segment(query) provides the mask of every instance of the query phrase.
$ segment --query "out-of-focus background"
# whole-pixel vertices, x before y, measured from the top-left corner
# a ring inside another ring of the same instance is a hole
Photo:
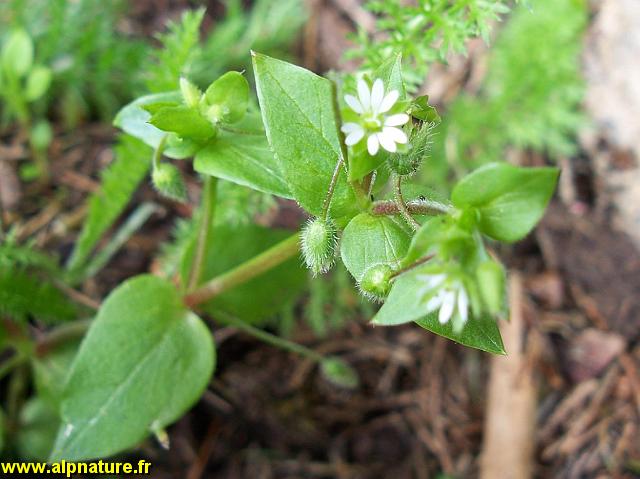
[[[466,55],[450,53],[416,56],[406,78],[414,91],[429,95],[444,120],[435,133],[431,155],[416,183],[446,194],[455,178],[488,161],[506,161],[527,166],[558,165],[562,170],[558,191],[541,225],[524,241],[497,251],[509,269],[510,322],[501,325],[508,357],[496,357],[456,345],[412,325],[374,329],[366,323],[374,308],[359,298],[347,273],[339,268],[327,276],[308,280],[303,291],[256,324],[324,353],[338,354],[356,369],[360,384],[351,390],[335,386],[322,377],[312,361],[259,342],[233,327],[215,327],[219,363],[211,384],[198,404],[168,431],[172,445],[168,451],[151,439],[121,457],[151,459],[155,478],[405,478],[504,477],[640,478],[640,61],[640,2],[636,0],[532,0],[486,22],[485,39],[470,39]],[[132,188],[141,183],[131,203],[117,216],[116,229],[144,203],[154,203],[153,213],[110,260],[80,285],[81,302],[99,302],[116,284],[137,273],[162,271],[182,230],[172,220],[191,217],[192,207],[161,199],[143,178],[148,152],[110,126],[116,111],[140,94],[174,90],[181,73],[204,86],[228,69],[245,70],[251,79],[249,48],[298,63],[319,73],[355,69],[364,61],[375,62],[382,50],[355,48],[354,35],[387,42],[398,25],[376,21],[392,14],[396,2],[348,0],[183,1],[179,0],[3,0],[0,4],[0,43],[19,27],[34,41],[34,66],[44,68],[23,99],[6,80],[0,84],[0,208],[3,230],[11,232],[11,240],[67,260],[90,209],[111,211],[108,205],[86,203],[100,187],[101,172],[119,157],[130,158]],[[19,395],[9,392],[14,385],[1,376],[3,458],[46,459],[59,423],[54,403],[42,391],[54,392],[75,350],[73,344],[34,365],[38,395],[25,385]],[[294,229],[306,219],[294,204],[230,187],[221,210],[222,222]],[[181,163],[191,198],[199,197],[199,182],[188,161]],[[0,293],[29,277],[13,278],[0,260]],[[0,319],[9,314],[10,297],[0,294]],[[47,307],[46,292],[25,300]],[[251,307],[234,310],[253,318]]]

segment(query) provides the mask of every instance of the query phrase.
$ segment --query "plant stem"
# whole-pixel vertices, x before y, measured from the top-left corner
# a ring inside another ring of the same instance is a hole
[[[394,272],[391,276],[391,280],[393,280],[399,276],[407,272],[412,270],[417,267],[422,265],[429,261],[436,255],[430,254],[418,259],[413,263],[409,265]]]
[[[415,220],[407,208],[402,195],[401,187],[402,183],[402,178],[396,175],[394,185],[394,199],[400,213],[409,226],[415,231],[416,231],[420,228],[420,224]]]
[[[275,245],[269,249],[225,273],[214,278],[185,296],[184,301],[187,306],[191,308],[203,303],[238,285],[246,282],[256,277],[296,255],[299,250],[299,232]]]
[[[444,204],[431,200],[416,199],[405,203],[407,209],[411,214],[420,215],[436,216],[450,213],[452,208]],[[395,215],[400,214],[397,203],[393,200],[374,201],[371,211],[372,214],[378,216]]]
[[[190,291],[197,287],[200,282],[204,262],[207,255],[207,248],[211,239],[211,225],[214,217],[216,201],[218,179],[207,175],[204,181],[201,202],[202,206],[201,215],[198,228],[198,233],[195,253],[191,263],[191,267],[187,289]]]
[[[153,203],[148,202],[144,202],[134,210],[134,211],[127,219],[125,223],[121,226],[103,249],[95,255],[91,261],[86,266],[79,279],[82,280],[95,276],[112,258],[120,249],[143,224],[148,220],[150,216],[158,210],[158,206]]]
[[[158,167],[164,151],[166,142],[168,138],[168,134],[164,134],[154,152],[152,158],[152,165],[155,170]]]
[[[344,157],[341,157],[336,164],[329,186],[326,196],[323,203],[321,220],[326,221],[329,211],[331,202],[340,173],[343,167],[344,161]]]
[[[4,362],[0,367],[0,379],[1,379],[15,368],[24,363],[28,358],[22,354],[18,352]]]
[[[51,331],[38,341],[35,348],[35,354],[39,357],[45,356],[47,352],[70,340],[76,339],[84,335],[88,330],[92,323],[92,319],[84,319],[65,324]]]
[[[225,314],[223,315],[216,315],[215,319],[228,325],[236,328],[264,342],[274,346],[300,355],[308,358],[314,361],[319,362],[323,360],[324,356],[311,349],[273,334],[267,332],[263,330],[250,325],[241,320]]]

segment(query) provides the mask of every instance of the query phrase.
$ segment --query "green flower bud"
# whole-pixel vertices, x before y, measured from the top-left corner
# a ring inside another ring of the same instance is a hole
[[[491,260],[484,260],[478,267],[476,271],[476,277],[480,294],[482,301],[489,313],[494,315],[499,313],[504,309],[505,287],[505,274],[501,265],[495,261]]]
[[[427,156],[429,152],[431,141],[431,125],[425,123],[420,126],[413,129],[410,134],[409,142],[411,146],[405,151],[399,151],[390,155],[388,161],[389,166],[392,171],[401,176],[410,176],[417,172],[423,161]]]
[[[355,389],[359,384],[359,378],[357,372],[347,363],[339,358],[333,357],[329,357],[322,360],[320,364],[322,374],[328,381],[337,386],[347,389]]]
[[[301,233],[301,247],[304,260],[308,268],[312,271],[314,275],[328,271],[332,267],[334,260],[337,234],[335,226],[331,220],[324,221],[318,218],[308,221]]]
[[[153,185],[159,193],[174,200],[183,202],[187,200],[187,192],[186,185],[178,168],[171,164],[167,163],[162,163],[153,169],[152,178]]]
[[[179,82],[181,91],[185,104],[191,108],[197,107],[202,97],[202,93],[200,89],[186,78],[181,77]]]
[[[391,280],[394,270],[388,264],[378,264],[367,269],[363,275],[359,283],[359,287],[362,293],[371,300],[378,301],[384,300],[388,294],[391,288]]]

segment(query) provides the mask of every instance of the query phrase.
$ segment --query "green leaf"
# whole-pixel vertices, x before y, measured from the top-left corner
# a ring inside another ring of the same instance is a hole
[[[394,219],[386,216],[374,216],[367,213],[361,213],[350,221],[343,233],[340,246],[342,260],[348,270],[357,281],[361,280],[366,270],[375,265],[386,264],[394,268],[399,266],[408,249],[410,241],[410,236],[405,227]]]
[[[115,160],[101,173],[101,184],[100,189],[92,194],[89,200],[89,207],[88,214],[73,252],[67,264],[68,270],[77,270],[85,264],[99,240],[113,224],[123,211],[140,183],[147,173],[151,163],[151,150],[140,141],[129,136],[121,135],[115,148]]]
[[[405,98],[406,92],[402,75],[402,54],[397,54],[387,59],[377,69],[373,71],[372,76],[374,80],[378,78],[382,79],[385,86],[385,92],[396,90],[399,92],[401,100]]]
[[[559,173],[558,168],[522,168],[503,163],[490,163],[474,171],[458,182],[452,193],[452,203],[459,208],[477,208],[480,213],[479,229],[486,235],[497,240],[508,242],[514,242],[526,236],[543,216],[545,209],[553,194]]]
[[[65,382],[72,363],[78,351],[79,345],[79,341],[72,341],[56,347],[52,350],[48,350],[42,357],[38,356],[33,358],[31,362],[33,373],[35,388],[39,397],[45,400],[56,409],[58,409],[63,393]]]
[[[150,275],[142,275],[127,281],[114,290],[105,301],[82,344],[71,368],[61,404],[61,424],[51,460],[58,461],[63,459],[76,461],[109,456],[136,445],[152,432],[159,430],[176,420],[192,406],[205,388],[214,369],[215,357],[211,334],[200,319],[184,307],[180,295],[171,283]]]
[[[279,161],[281,170],[293,196],[306,210],[315,215],[321,214],[325,196],[337,163],[344,157],[336,121],[333,84],[328,80],[300,67],[252,52],[257,91],[268,140]],[[352,216],[355,208],[355,199],[346,181],[346,175],[342,172],[337,182],[332,202],[332,217],[339,222],[343,218]]]
[[[172,101],[160,101],[157,102],[140,105],[140,107],[151,115],[153,115],[164,108],[180,106],[180,103]]]
[[[34,50],[33,43],[30,37],[26,31],[22,29],[15,29],[9,36],[7,41],[3,47],[1,54],[2,65],[5,72],[16,77],[21,77],[27,74],[31,67],[33,62]]]
[[[457,226],[453,218],[449,216],[438,216],[440,217],[429,218],[419,229],[414,235],[407,253],[400,266],[406,267],[423,257],[430,254],[435,254],[439,245],[444,241],[448,240],[450,241],[458,239],[463,240],[471,237],[469,232],[456,227]]]
[[[17,268],[0,269],[0,316],[8,316],[17,321],[26,321],[30,316],[46,323],[53,323],[72,320],[76,317],[77,311],[75,305],[70,302],[67,297],[50,282],[33,274],[28,273]]]
[[[307,286],[307,274],[299,259],[295,257],[253,279],[226,292],[204,305],[204,309],[215,317],[219,311],[254,324],[263,323],[279,312]],[[211,233],[211,242],[203,267],[203,278],[209,279],[226,272],[262,252],[291,235],[291,231],[264,228],[256,225],[246,225],[238,226],[220,225],[215,227]],[[193,244],[183,258],[182,277],[187,279],[187,272],[193,256]]]
[[[46,461],[54,443],[60,422],[56,409],[50,403],[39,397],[33,397],[24,404],[20,412],[20,421],[15,442],[15,446],[21,460]]]
[[[434,333],[452,340],[460,344],[496,354],[506,354],[496,321],[487,316],[479,318],[471,317],[459,333],[454,332],[452,320],[444,325],[439,323],[437,311],[427,315],[427,303],[424,299],[424,284],[418,277],[424,273],[418,268],[398,276],[386,301],[372,320],[373,325],[389,326],[402,324],[414,321],[420,326]]]
[[[155,149],[166,135],[166,133],[148,122],[152,115],[143,108],[149,108],[155,112],[159,111],[164,107],[180,104],[181,100],[181,92],[167,92],[143,96],[130,103],[121,109],[116,116],[114,121],[114,125],[130,135],[141,140],[146,144]],[[168,141],[167,146],[163,152],[165,156],[176,159],[185,158],[192,155],[193,149],[185,149],[179,146],[174,146],[172,141]]]
[[[52,74],[49,68],[42,66],[35,66],[29,73],[27,80],[25,92],[25,96],[28,101],[34,101],[41,98],[50,86]]]
[[[287,198],[292,197],[277,160],[270,148],[263,130],[248,130],[246,134],[235,134],[221,131],[216,140],[198,152],[195,157],[194,166],[195,170],[201,173],[217,177],[264,192]],[[259,123],[259,117],[249,118],[254,115],[247,115],[239,125],[254,123],[256,119]]]
[[[411,104],[409,112],[413,117],[425,122],[438,124],[441,123],[441,119],[437,111],[437,109],[429,104],[429,95],[423,95],[416,98]]]
[[[242,119],[247,111],[249,100],[249,85],[245,77],[239,72],[230,71],[221,76],[209,86],[204,95],[204,101],[206,105],[206,113],[209,119],[214,122],[235,123]]]
[[[216,131],[215,127],[196,110],[187,106],[179,106],[161,108],[151,116],[148,122],[161,130],[168,132],[172,132],[182,137],[191,138],[198,140],[206,140],[215,135]]]

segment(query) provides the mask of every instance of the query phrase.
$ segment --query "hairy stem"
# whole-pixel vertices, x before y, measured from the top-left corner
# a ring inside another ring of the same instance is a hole
[[[411,214],[420,215],[435,216],[447,214],[451,212],[451,207],[438,202],[426,199],[418,199],[406,202],[405,205],[407,209]],[[393,200],[374,201],[371,211],[372,215],[380,216],[395,215],[400,214],[397,203]]]
[[[396,176],[394,182],[394,196],[395,202],[400,213],[409,226],[415,231],[416,231],[420,228],[420,224],[416,221],[408,210],[402,195],[401,187],[402,183],[402,179],[400,176]]]
[[[344,161],[344,157],[341,157],[336,164],[329,186],[326,196],[323,203],[321,220],[326,221],[329,211],[331,202],[340,173],[343,167]]]
[[[207,248],[211,240],[211,226],[215,212],[215,208],[217,192],[218,179],[207,175],[204,182],[201,201],[202,207],[198,228],[198,233],[195,253],[192,260],[187,289],[191,290],[197,287],[201,279],[203,263],[206,257]]]
[[[158,145],[154,151],[152,158],[152,165],[155,170],[158,166],[163,155],[167,139],[168,139],[168,133],[162,136]]]
[[[319,362],[323,360],[324,356],[311,349],[267,332],[263,330],[250,325],[239,319],[225,314],[226,315],[216,315],[215,319],[225,324],[236,328],[264,342],[274,346],[300,355],[308,358],[314,361]]]
[[[299,250],[299,232],[275,245],[269,249],[251,259],[224,273],[212,279],[185,296],[184,301],[187,306],[192,308],[209,300],[238,285],[246,282],[277,266],[296,255]]]
[[[430,254],[418,259],[413,263],[409,265],[394,272],[391,276],[392,280],[405,273],[412,270],[417,267],[428,262],[436,255]]]
[[[77,339],[85,335],[93,321],[92,319],[85,319],[67,323],[58,327],[50,332],[37,341],[35,349],[35,354],[39,357],[46,356],[47,353],[58,346],[72,340]]]
[[[0,367],[0,379],[1,379],[15,368],[19,366],[27,361],[27,357],[20,353],[16,353],[11,357],[4,362]]]

